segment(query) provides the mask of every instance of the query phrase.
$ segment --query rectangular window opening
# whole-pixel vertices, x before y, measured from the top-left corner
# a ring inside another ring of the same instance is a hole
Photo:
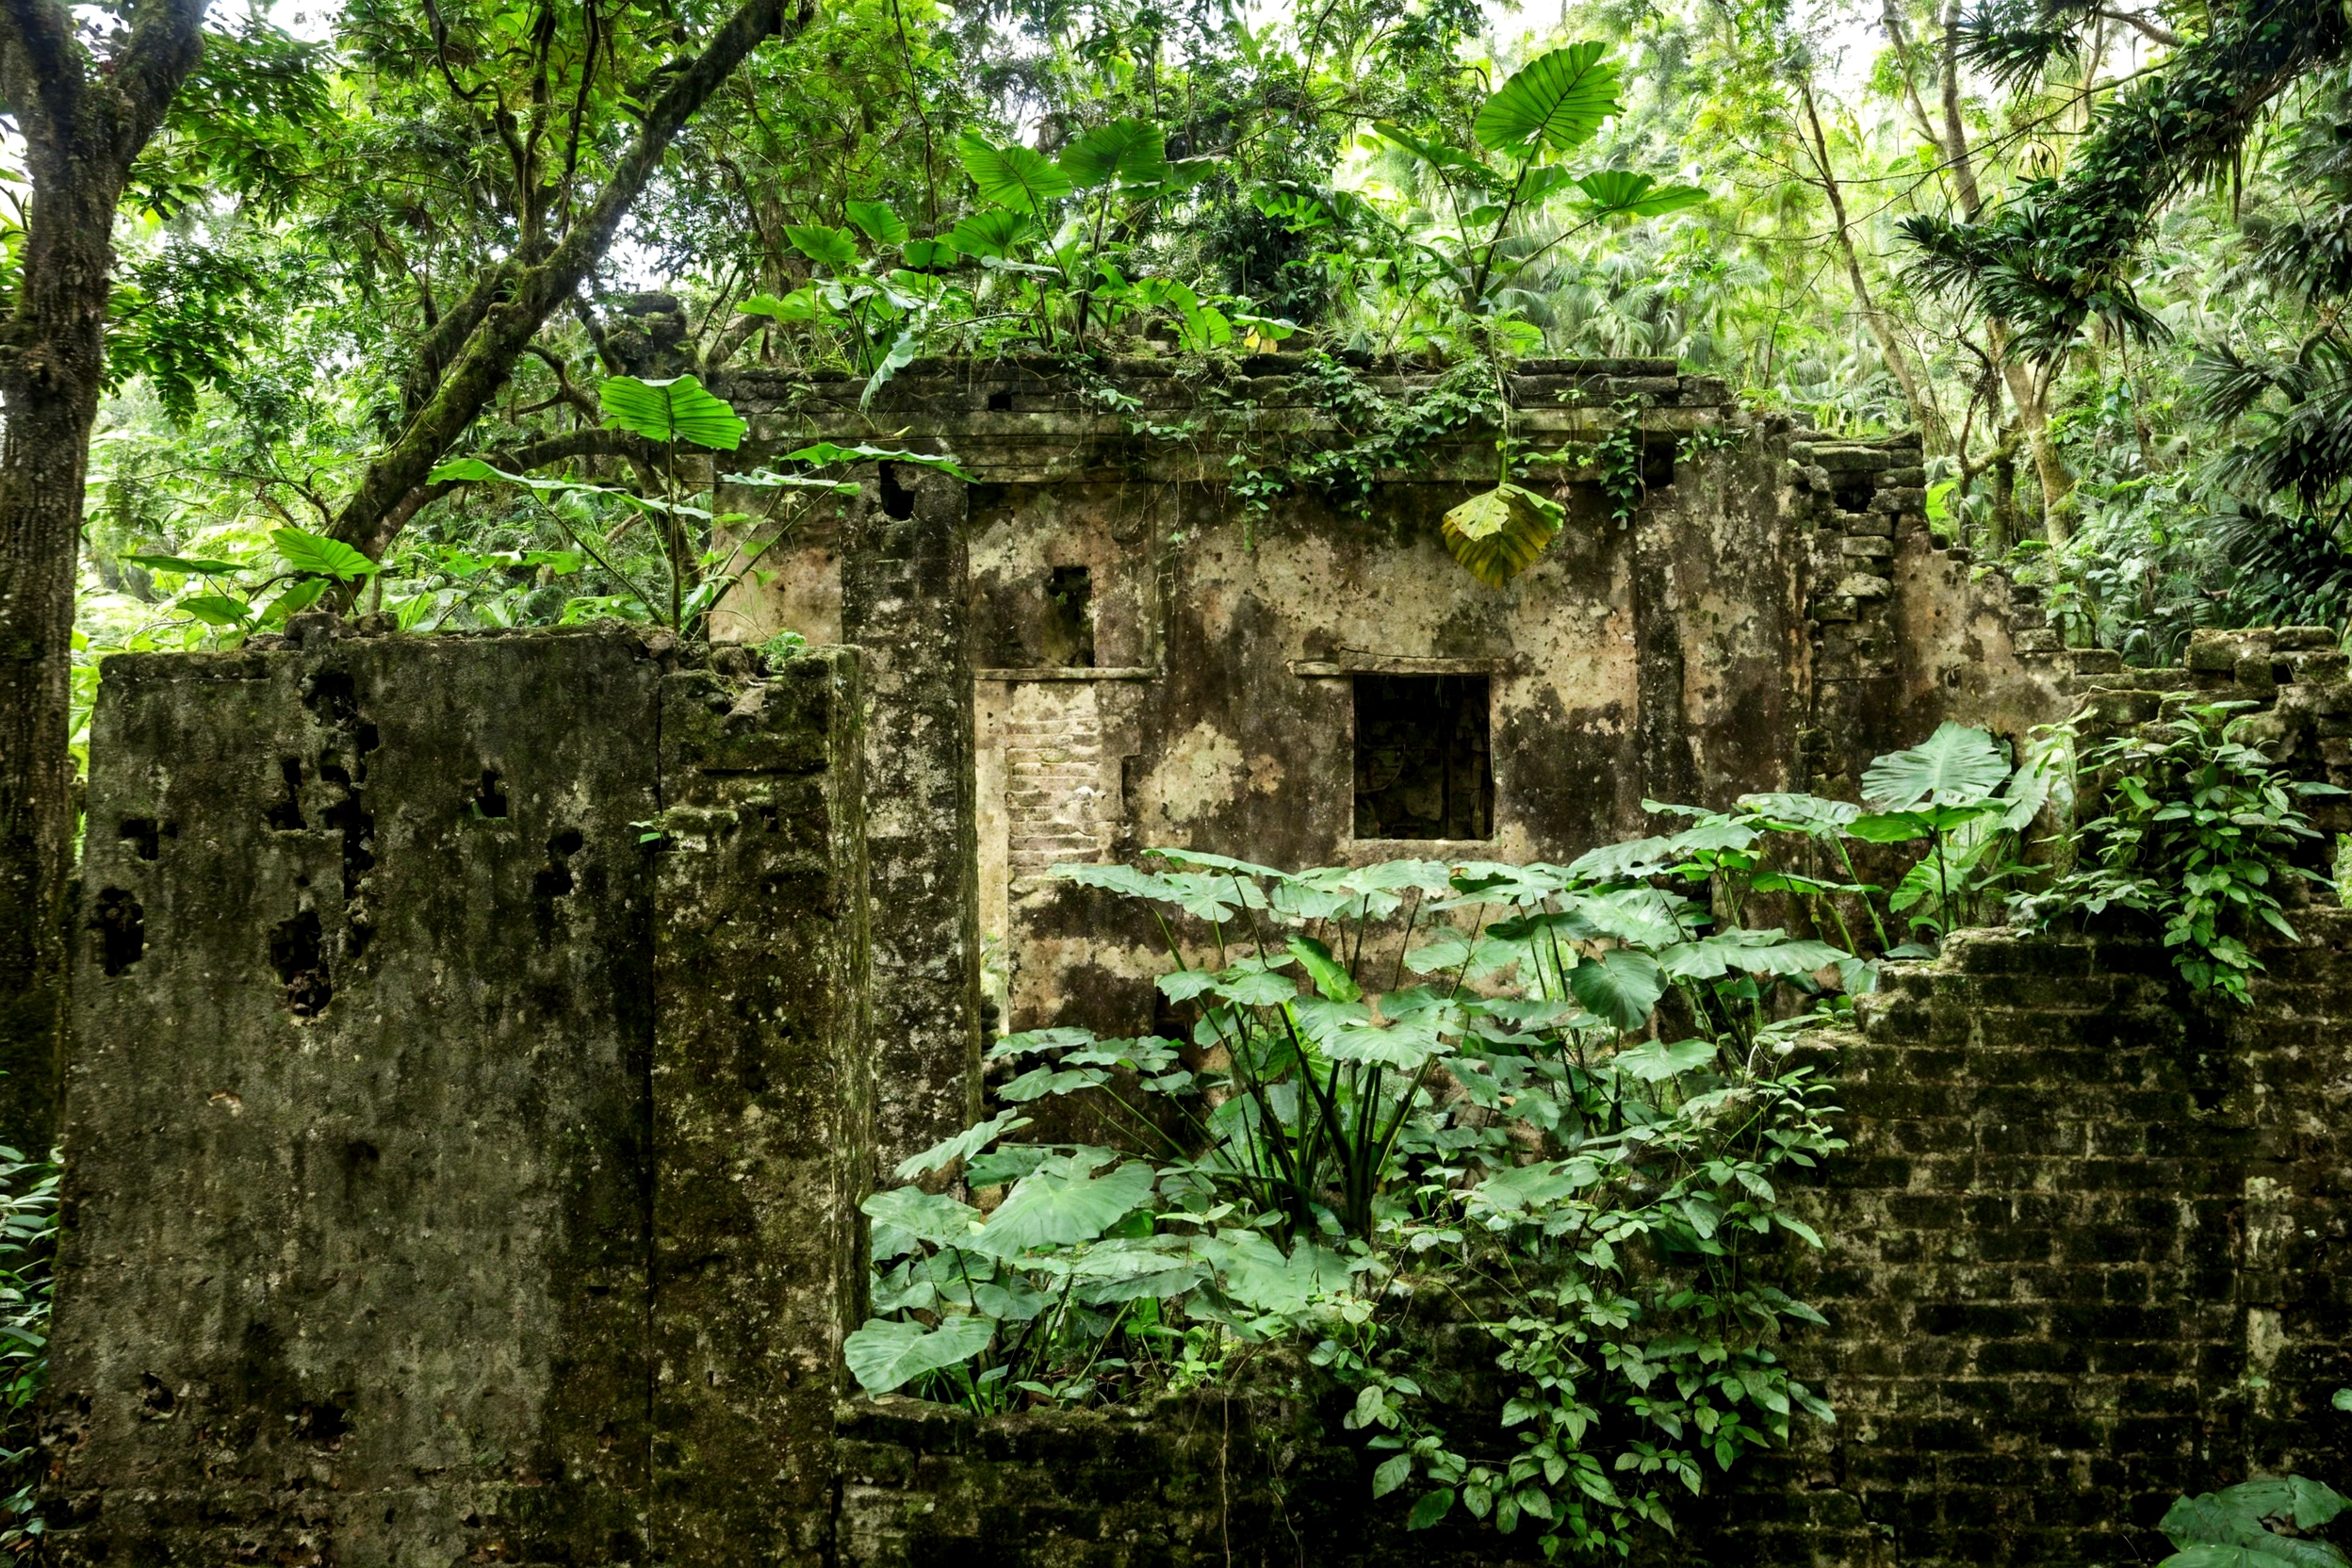
[[[1047,584],[1044,663],[1051,666],[1090,668],[1096,665],[1095,641],[1090,568],[1085,565],[1063,565],[1051,568]]]
[[[1353,677],[1355,839],[1483,841],[1493,835],[1494,787],[1489,735],[1489,677],[1482,675],[1411,676],[1359,674]]]

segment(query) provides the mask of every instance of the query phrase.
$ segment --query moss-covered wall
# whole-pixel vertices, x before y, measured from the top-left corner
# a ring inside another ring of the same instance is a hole
[[[50,1410],[47,1547],[58,1563],[725,1563],[817,1560],[842,1325],[856,1322],[865,1277],[858,1200],[871,1174],[859,689],[854,654],[826,650],[767,673],[739,649],[690,670],[662,634],[599,632],[478,638],[364,637],[321,615],[276,648],[108,661],[97,702]]]

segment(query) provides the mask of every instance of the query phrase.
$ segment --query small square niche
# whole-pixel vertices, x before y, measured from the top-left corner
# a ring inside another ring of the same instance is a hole
[[[1485,675],[1390,675],[1361,673],[1353,677],[1354,731],[1354,838],[1364,840],[1484,841],[1493,835],[1494,792],[1489,724],[1490,678]]]

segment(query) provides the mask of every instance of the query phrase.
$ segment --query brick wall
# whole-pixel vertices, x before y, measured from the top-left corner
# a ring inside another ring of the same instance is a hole
[[[1839,1412],[1838,1425],[1744,1485],[1734,1541],[1752,1560],[1918,1565],[2141,1562],[2166,1550],[2149,1529],[2175,1494],[2294,1469],[2342,1483],[2352,1462],[2352,1418],[2329,1409],[2330,1394],[2352,1378],[2352,913],[2328,907],[2299,914],[2311,946],[2272,948],[2250,1011],[2186,996],[2161,948],[2144,941],[1971,932],[1956,937],[1938,964],[1893,966],[1859,1033],[1818,1040],[1840,1082],[1850,1147],[1812,1199],[1828,1250],[1801,1283],[1832,1323],[1793,1350]]]
[[[2291,1469],[2342,1483],[2352,1462],[2352,1418],[2328,1408],[2352,1373],[2352,912],[2304,910],[2310,947],[2272,949],[2250,1012],[2211,1008],[2183,995],[2163,950],[2142,940],[1963,932],[1938,963],[1892,966],[1858,1033],[1815,1036],[1805,1048],[1841,1082],[1847,1151],[1803,1197],[1828,1250],[1791,1254],[1792,1286],[1830,1319],[1784,1348],[1839,1411],[1834,1428],[1802,1426],[1795,1450],[1752,1460],[1681,1510],[1683,1535],[1651,1553],[1651,1561],[1833,1568],[2138,1565],[2170,1550],[2152,1527],[2175,1495]],[[844,1406],[837,1540],[841,1568],[905,1568],[982,1561],[1029,1568],[1127,1568],[1131,1563],[1498,1564],[1534,1558],[1531,1543],[1462,1529],[1406,1536],[1396,1506],[1371,1504],[1361,1452],[1292,1401],[1227,1429],[1218,1407],[1174,1399],[1152,1411],[972,1418],[905,1400]]]
[[[1005,816],[1012,896],[1017,900],[1057,862],[1091,863],[1106,858],[1119,806],[1105,784],[1102,723],[1096,685],[1087,681],[1031,681],[1012,685],[1003,732],[1005,783]]]

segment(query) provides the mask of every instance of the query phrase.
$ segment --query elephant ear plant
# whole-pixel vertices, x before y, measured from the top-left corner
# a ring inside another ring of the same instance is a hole
[[[1672,1528],[1672,1498],[1829,1409],[1788,1373],[1773,1348],[1785,1325],[1821,1318],[1771,1282],[1773,1253],[1820,1239],[1783,1205],[1786,1183],[1837,1147],[1823,1088],[1789,1048],[1795,1027],[1845,1007],[1844,983],[1868,984],[1868,967],[1827,943],[1716,918],[1702,893],[1774,829],[1750,811],[1554,867],[1416,861],[1288,874],[1201,854],[1154,851],[1150,867],[1061,867],[1061,876],[1148,903],[1166,936],[1171,964],[1159,988],[1192,1021],[1186,1037],[1106,1038],[1067,1027],[1010,1036],[992,1054],[1022,1070],[998,1091],[1000,1114],[900,1167],[908,1182],[960,1163],[970,1203],[908,1185],[872,1198],[875,1316],[848,1340],[851,1370],[874,1394],[903,1388],[988,1410],[1135,1397],[1229,1379],[1265,1347],[1296,1346],[1350,1396],[1344,1422],[1379,1453],[1375,1494],[1406,1493],[1416,1528],[1461,1511],[1503,1531],[1532,1530],[1549,1554],[1623,1549],[1642,1520]],[[1021,1142],[1038,1102],[1072,1094],[1102,1111],[1104,1145]],[[1494,1375],[1456,1371],[1433,1348],[1469,1324]]]

